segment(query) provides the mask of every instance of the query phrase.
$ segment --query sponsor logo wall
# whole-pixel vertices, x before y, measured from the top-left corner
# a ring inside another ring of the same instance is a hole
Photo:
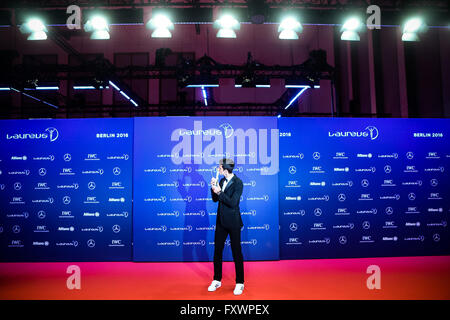
[[[134,225],[133,229],[134,241],[134,261],[212,261],[214,246],[214,236],[217,213],[217,203],[212,202],[210,179],[215,176],[219,160],[225,157],[233,158],[236,164],[234,172],[243,182],[244,188],[240,203],[241,214],[244,226],[241,235],[244,260],[270,260],[279,259],[278,222],[278,141],[277,123],[275,118],[261,117],[246,118],[242,117],[170,117],[166,118],[135,118],[134,167]],[[224,260],[232,260],[229,237],[224,248]]]
[[[448,218],[450,211],[449,190],[450,150],[448,136],[450,132],[450,121],[443,119],[353,119],[311,118],[305,119],[283,118],[278,121],[280,132],[280,168],[279,183],[280,205],[280,259],[397,256],[420,255],[440,255],[449,253]]]
[[[3,120],[0,125],[0,235],[1,261],[131,261],[132,157],[133,119],[72,119],[70,120]]]
[[[448,217],[450,213],[449,191],[450,150],[448,140],[450,124],[447,119],[363,119],[236,117],[155,117],[128,119],[4,120],[0,125],[0,261],[212,261],[217,204],[211,200],[210,183],[220,158],[229,157],[236,161],[235,174],[243,181],[244,189],[240,204],[243,224],[241,243],[245,260],[434,255],[449,255]],[[224,252],[224,261],[232,261],[229,237]]]

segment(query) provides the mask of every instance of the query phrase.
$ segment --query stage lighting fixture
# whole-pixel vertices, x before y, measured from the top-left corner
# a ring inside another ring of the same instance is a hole
[[[423,20],[419,17],[415,17],[406,21],[406,22],[403,27],[402,41],[407,41],[409,42],[414,41],[418,41],[420,40],[418,34],[419,33],[424,32],[426,29],[426,25]]]
[[[129,101],[136,107],[140,106],[130,97],[122,90],[121,90],[117,84],[112,81],[109,81],[109,84],[124,97]]]
[[[219,87],[219,81],[217,77],[216,76],[208,75],[202,75],[198,76],[195,76],[190,78],[186,86],[188,88],[200,88],[205,87],[203,88],[214,87]]]
[[[204,103],[206,107],[207,105],[208,107],[207,99],[207,95],[206,90],[204,86],[201,87]]]
[[[270,79],[269,79],[265,77],[257,76],[250,74],[243,74],[245,75],[238,76],[235,80],[235,87],[238,88],[270,88]]]
[[[358,33],[362,28],[363,24],[360,18],[356,17],[352,17],[348,19],[347,19],[342,27],[341,32],[342,30],[341,40],[352,41],[360,41],[360,37]]]
[[[219,19],[214,22],[214,28],[218,28],[219,30],[217,34],[218,39],[219,38],[236,38],[236,35],[235,30],[239,30],[240,29],[240,25],[239,21],[230,14],[226,14],[222,15]]]
[[[47,38],[47,29],[44,23],[41,19],[37,18],[29,18],[25,23],[21,25],[20,30],[22,33],[26,34],[30,34],[27,39],[28,40],[46,40]]]
[[[90,39],[97,40],[101,40],[110,39],[109,28],[108,22],[105,17],[98,15],[94,15],[88,20],[84,26],[85,31],[87,32],[91,32],[91,34]]]
[[[279,37],[279,39],[294,40],[298,39],[298,33],[302,33],[303,29],[303,28],[300,22],[296,19],[292,17],[287,17],[283,19],[278,28],[278,32],[280,32]]]
[[[171,38],[172,36],[170,30],[174,30],[174,25],[170,19],[169,18],[169,17],[163,14],[157,14],[149,20],[146,26],[149,29],[154,29],[154,30],[151,35],[152,38]]]

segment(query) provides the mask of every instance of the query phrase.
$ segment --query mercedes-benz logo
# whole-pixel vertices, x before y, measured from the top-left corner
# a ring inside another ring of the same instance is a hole
[[[370,228],[370,224],[369,221],[364,221],[362,225],[363,229],[367,230],[368,229]]]
[[[339,194],[338,196],[338,200],[341,202],[345,201],[346,199],[346,198],[345,194]]]
[[[289,173],[291,174],[295,174],[296,172],[296,167],[294,166],[290,166],[289,169]]]
[[[339,239],[339,243],[341,244],[345,244],[347,243],[347,239],[346,236],[340,236]]]
[[[42,210],[37,213],[38,218],[43,219],[47,216],[46,215],[45,211]]]
[[[316,208],[315,210],[314,208],[314,215],[316,216],[320,216],[322,214],[322,210],[320,208]]]
[[[88,247],[91,248],[95,247],[95,241],[93,239],[89,239],[87,242]]]
[[[40,168],[38,172],[40,176],[45,176],[47,172],[48,171],[44,168]]]
[[[439,242],[440,240],[440,235],[439,234],[435,234],[433,235],[433,239],[435,242]]]
[[[407,159],[411,160],[412,159],[414,158],[414,153],[412,152],[407,152],[406,155]]]
[[[68,196],[64,196],[63,199],[63,203],[67,205],[68,204],[70,204],[71,200],[72,199]]]
[[[391,173],[392,170],[391,166],[388,165],[387,164],[384,168],[385,173]]]
[[[434,179],[430,180],[431,187],[432,186],[434,187],[438,185],[438,180],[437,179]]]
[[[72,157],[71,158],[71,154],[67,153],[63,156],[64,161],[68,162],[71,161]]]
[[[22,187],[21,183],[20,182],[16,182],[15,184],[14,182],[14,189],[17,191],[21,189]]]
[[[295,223],[291,223],[289,227],[291,231],[296,231],[298,228],[297,224]]]
[[[89,190],[93,190],[97,187],[96,186],[95,182],[92,182],[92,181],[88,183],[88,186]]]
[[[394,212],[392,207],[387,207],[385,210],[386,214],[390,215],[394,213],[392,212]]]
[[[411,201],[416,199],[416,195],[413,193],[409,193],[408,195],[408,199],[411,200]]]
[[[369,181],[367,179],[363,179],[361,182],[361,185],[364,187],[368,187],[369,185]]]
[[[120,175],[121,171],[119,167],[115,167],[113,170],[113,174],[116,175]]]
[[[113,232],[116,233],[120,232],[120,230],[121,230],[119,225],[114,225],[112,228]]]
[[[320,153],[318,152],[314,152],[313,155],[313,159],[316,160],[320,159]]]
[[[17,234],[18,233],[22,230],[21,229],[19,225],[14,225],[12,228],[13,233]]]

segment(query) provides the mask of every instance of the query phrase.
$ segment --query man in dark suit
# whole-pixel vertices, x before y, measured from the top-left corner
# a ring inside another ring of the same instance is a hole
[[[211,178],[211,184],[212,198],[214,202],[219,202],[217,211],[215,237],[214,262],[214,279],[208,289],[208,291],[214,291],[221,286],[222,270],[222,263],[223,251],[226,239],[230,234],[230,240],[236,275],[236,285],[233,294],[238,295],[242,294],[244,287],[244,275],[243,258],[241,246],[241,228],[243,225],[239,206],[240,200],[243,190],[243,183],[237,176],[232,173],[234,166],[234,161],[230,159],[221,159],[219,167],[219,173],[224,176],[218,184],[215,178]]]

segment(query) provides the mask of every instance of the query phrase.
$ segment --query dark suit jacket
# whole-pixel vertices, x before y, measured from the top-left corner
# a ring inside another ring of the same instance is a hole
[[[219,183],[222,190],[222,192],[218,195],[211,190],[212,194],[212,198],[214,202],[219,202],[218,206],[217,217],[216,224],[218,220],[225,228],[241,228],[243,225],[239,206],[240,200],[243,190],[243,184],[241,178],[240,180],[235,174],[232,179],[228,183],[224,191],[222,187],[225,181],[225,178],[222,178]]]

